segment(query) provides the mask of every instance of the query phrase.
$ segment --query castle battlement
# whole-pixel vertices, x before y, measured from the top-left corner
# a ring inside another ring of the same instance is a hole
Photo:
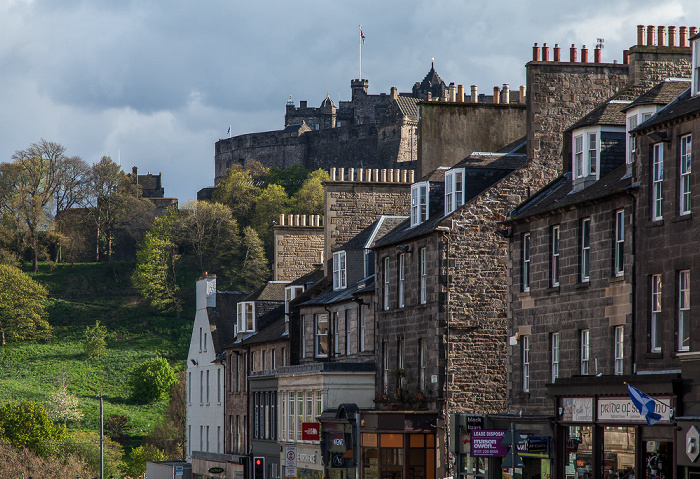
[[[415,180],[415,170],[397,169],[345,168],[330,168],[330,182],[351,182],[374,183],[403,183],[412,184]]]

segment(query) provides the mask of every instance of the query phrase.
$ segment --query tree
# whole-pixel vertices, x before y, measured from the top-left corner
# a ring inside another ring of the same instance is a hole
[[[47,320],[47,314],[44,308],[44,302],[48,293],[45,287],[36,282],[27,275],[14,266],[0,264],[0,334],[2,343],[6,340],[13,341],[35,340],[48,339],[52,334],[52,329]]]
[[[134,367],[131,372],[129,382],[132,392],[132,399],[148,403],[157,401],[166,398],[170,392],[171,386],[177,382],[175,373],[167,360],[161,357],[157,357],[146,361]]]
[[[293,199],[296,209],[299,214],[314,215],[322,215],[324,212],[324,195],[323,182],[330,180],[330,175],[324,170],[320,169],[313,172],[309,175],[300,189],[295,195]]]
[[[74,454],[54,455],[47,457],[40,456],[26,448],[16,448],[0,438],[0,475],[0,479],[13,479],[30,477],[43,478],[50,478],[95,477],[95,470],[86,465],[84,459]]]
[[[213,198],[215,201],[226,205],[232,210],[233,216],[241,226],[248,226],[251,222],[251,216],[254,209],[256,200],[261,190],[255,183],[251,174],[239,165],[228,169],[224,177],[219,183],[214,191]]]
[[[112,439],[122,444],[127,434],[131,431],[131,427],[128,423],[128,419],[126,416],[122,415],[111,414],[106,420],[104,424],[104,432]]]
[[[146,446],[140,446],[133,448],[125,462],[125,467],[124,471],[128,477],[138,477],[142,475],[146,472],[146,463],[150,461],[164,461],[168,459],[164,452],[157,448],[151,445]]]
[[[177,211],[173,208],[169,208],[165,215],[156,219],[151,228],[142,239],[137,248],[137,265],[132,276],[132,283],[142,296],[150,301],[151,305],[161,310],[168,311],[175,310],[179,319],[180,312],[182,308],[182,302],[179,296],[179,288],[176,281],[176,264],[179,258],[175,241],[175,229],[177,221]]]
[[[50,208],[59,185],[60,171],[64,163],[65,146],[42,139],[37,143],[33,143],[27,149],[16,151],[12,157],[19,167],[19,173],[17,177],[16,189],[19,200],[19,210],[20,216],[26,226],[29,238],[29,244],[33,252],[33,260],[34,272],[38,272],[38,263],[40,254],[39,231],[47,228],[53,217]]]
[[[263,242],[266,252],[270,258],[273,253],[273,223],[280,215],[288,213],[290,200],[285,190],[281,185],[273,184],[269,184],[262,192],[259,196],[256,203],[252,220],[252,225]]]
[[[107,335],[107,331],[105,327],[101,325],[99,321],[96,321],[94,327],[86,327],[84,334],[83,349],[84,353],[87,358],[97,357],[98,358],[106,351],[107,347],[106,337]]]
[[[223,204],[198,201],[189,201],[184,204],[178,224],[177,243],[195,254],[200,271],[215,271],[223,276],[230,282],[232,275],[230,271],[235,256],[240,246],[240,236],[237,223],[229,207]],[[220,283],[225,284],[226,280]]]
[[[45,445],[46,455],[57,457],[79,457],[86,462],[93,471],[100,471],[100,438],[99,433],[79,430],[65,433],[59,438],[48,440]],[[118,474],[123,465],[122,461],[123,453],[123,448],[119,444],[107,437],[104,438],[104,455],[105,475]],[[41,476],[44,477],[69,477],[67,476]],[[65,431],[61,427],[60,431]],[[85,477],[94,477],[91,475]]]
[[[144,439],[144,445],[151,445],[161,449],[170,460],[186,460],[186,397],[186,372],[181,370],[178,374],[178,381],[171,387],[171,397],[167,407],[162,421],[156,426],[151,434]]]
[[[276,168],[270,168],[267,176],[265,182],[266,185],[275,184],[283,187],[288,196],[292,196],[299,190],[309,174],[309,171],[301,165],[294,165],[290,167],[282,169]]]
[[[270,276],[270,269],[268,261],[265,256],[264,250],[262,242],[255,231],[252,227],[245,227],[243,233],[241,266],[239,269],[240,272],[238,276],[241,289],[246,290],[254,290],[259,288],[267,281]]]
[[[26,447],[36,453],[42,454],[45,441],[60,438],[64,433],[64,429],[54,427],[45,408],[33,401],[24,400],[20,402],[8,402],[0,406],[0,431],[2,435],[9,443],[18,448]]]
[[[19,211],[20,199],[17,193],[16,186],[19,178],[20,170],[18,163],[0,163],[0,262],[6,264],[17,263],[22,253],[23,247],[23,223]]]
[[[50,418],[54,421],[62,421],[65,429],[68,421],[78,421],[83,418],[83,414],[79,406],[77,397],[69,393],[64,384],[60,388],[52,392],[49,396],[46,403],[46,409]]]

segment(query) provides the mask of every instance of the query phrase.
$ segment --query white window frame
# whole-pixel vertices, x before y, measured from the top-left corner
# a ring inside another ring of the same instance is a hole
[[[627,122],[627,139],[626,164],[632,164],[635,158],[637,145],[637,139],[631,133],[638,125],[638,116],[636,112],[632,115],[629,115],[626,120]]]
[[[619,325],[614,328],[614,375],[624,375],[624,326]]]
[[[419,384],[420,392],[425,392],[427,385],[427,359],[426,338],[419,338],[418,342],[419,350]]]
[[[588,176],[593,176],[597,177],[598,163],[598,157],[599,145],[598,140],[600,136],[599,132],[587,132],[587,163],[586,170]]]
[[[661,352],[662,348],[661,341],[662,323],[662,278],[660,274],[651,276],[650,295],[650,333],[650,352]]]
[[[590,375],[590,330],[586,329],[580,331],[580,354],[581,352],[580,361],[580,375]]]
[[[357,309],[358,320],[360,325],[359,336],[359,352],[365,352],[365,341],[366,331],[365,316],[360,303]]]
[[[523,233],[522,240],[522,258],[523,262],[522,275],[522,292],[530,292],[530,283],[531,261],[531,233]]]
[[[411,188],[411,225],[412,227],[417,225],[428,219],[429,215],[429,210],[428,206],[429,202],[429,191],[430,189],[429,182],[420,182],[412,185]]]
[[[298,296],[303,293],[303,286],[286,286],[285,289],[285,313],[290,313],[290,302],[294,300]]]
[[[680,199],[679,203],[680,209],[680,215],[690,214],[691,210],[691,167],[692,145],[692,136],[689,134],[681,137],[680,142],[680,169],[679,167],[680,175]]]
[[[625,231],[625,218],[624,209],[620,209],[615,212],[615,229],[614,272],[615,276],[624,276],[624,253]]]
[[[239,302],[237,306],[237,333],[248,332],[253,332],[256,330],[255,317],[255,302],[251,301],[246,302]]]
[[[530,392],[530,335],[525,335],[521,336],[522,346],[522,367],[523,383],[522,381],[523,392]]]
[[[591,218],[584,218],[581,222],[581,265],[580,278],[581,282],[590,282],[590,269],[591,263],[590,252]]]
[[[206,371],[206,404],[209,405],[210,403],[210,371],[208,368]]]
[[[584,137],[582,133],[581,135],[574,136],[573,158],[572,160],[573,164],[574,178],[583,178],[584,165],[583,140]]]
[[[314,353],[316,358],[328,358],[328,341],[329,337],[328,332],[329,321],[328,314],[314,314]],[[321,352],[323,342],[325,336],[325,345],[326,353]],[[325,323],[325,332],[322,328],[322,323]]]
[[[700,95],[700,40],[694,40],[692,43],[692,61],[693,69],[691,74],[693,78],[691,88],[691,92],[692,96]]]
[[[345,355],[351,355],[351,321],[350,317],[349,310],[345,309],[344,312],[345,339]]]
[[[560,225],[554,225],[551,230],[551,261],[550,281],[552,287],[558,287],[559,285],[560,252]]]
[[[344,289],[347,287],[346,260],[346,251],[338,251],[333,254],[333,290]]]
[[[333,347],[333,351],[335,356],[339,355],[340,349],[339,341],[340,335],[340,325],[339,312],[336,311],[332,313],[333,315],[333,343],[334,341]]]
[[[398,307],[402,309],[405,305],[405,257],[406,257],[405,253],[400,253],[397,258],[398,268]]]
[[[465,170],[464,168],[458,168],[447,171],[445,175],[445,215],[449,214],[457,209],[464,204],[465,190],[465,184],[464,180]]]
[[[301,357],[302,359],[306,358],[306,316],[302,314],[300,323],[301,335],[301,342]]]
[[[423,247],[419,249],[420,267],[420,304],[426,304],[427,300],[427,247]]]
[[[652,220],[659,220],[663,218],[663,150],[664,144],[660,142],[653,145],[652,164]]]
[[[551,382],[554,383],[559,376],[560,350],[560,332],[555,332],[551,334]]]
[[[690,290],[690,270],[681,270],[678,275],[678,322],[677,326],[678,340],[677,351],[690,351],[690,331],[691,313]]]
[[[388,343],[386,341],[382,343],[382,353],[383,371],[383,375],[382,379],[383,383],[383,393],[388,395],[389,375],[390,373]]]
[[[383,262],[384,266],[383,271],[384,284],[383,291],[383,307],[384,311],[389,310],[390,300],[389,294],[390,288],[389,263],[389,257],[385,257]]]

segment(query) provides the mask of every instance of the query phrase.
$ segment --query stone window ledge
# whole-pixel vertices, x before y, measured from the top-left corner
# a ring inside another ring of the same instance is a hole
[[[616,276],[614,275],[609,278],[609,283],[613,283],[622,282],[625,280],[624,274],[622,275]]]
[[[680,216],[675,216],[672,221],[674,223],[679,222],[688,221],[692,220],[692,213],[686,213],[688,214],[678,215]]]
[[[649,220],[647,227],[657,227],[665,225],[664,224],[664,220],[662,219],[658,219],[660,220]]]
[[[644,358],[647,359],[662,359],[663,357],[663,353],[661,352],[647,352],[644,354]]]
[[[555,287],[550,287],[545,290],[546,293],[559,293],[560,291],[560,286],[553,286]]]
[[[590,279],[589,281],[581,282],[576,284],[576,289],[589,289],[590,287]]]

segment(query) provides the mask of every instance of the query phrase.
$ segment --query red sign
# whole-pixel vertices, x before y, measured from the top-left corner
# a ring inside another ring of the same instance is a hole
[[[314,423],[302,422],[302,440],[320,440],[320,423]]]

